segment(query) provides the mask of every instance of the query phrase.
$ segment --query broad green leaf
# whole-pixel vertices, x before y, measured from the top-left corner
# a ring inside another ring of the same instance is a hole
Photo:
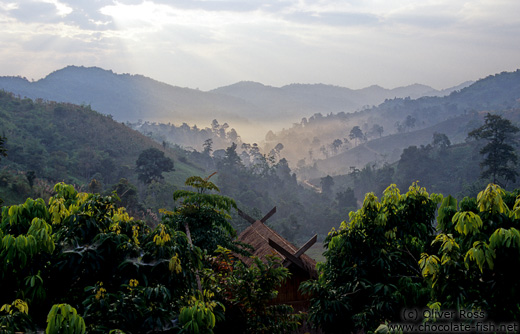
[[[516,248],[520,248],[520,233],[517,229],[513,228],[507,229],[499,228],[490,236],[489,241],[490,247],[493,249],[506,246],[508,248],[512,246]]]
[[[444,253],[451,252],[456,249],[460,249],[460,247],[453,237],[453,235],[451,234],[440,234],[433,240],[432,245],[436,243],[441,243],[441,252]]]
[[[503,197],[505,194],[504,190],[499,186],[495,184],[489,184],[486,189],[480,192],[477,197],[477,204],[480,211],[490,211],[493,213],[502,213],[509,214],[509,210],[507,206],[503,201]]]
[[[492,270],[494,266],[493,260],[496,256],[494,251],[487,243],[480,241],[475,241],[472,248],[468,250],[465,256],[464,261],[469,269],[469,264],[472,260],[476,262],[481,272],[483,272],[486,263],[488,268]]]
[[[469,211],[464,212],[458,212],[453,216],[452,221],[455,225],[455,230],[461,234],[467,235],[469,234],[473,234],[477,233],[479,229],[484,225],[479,215]]]

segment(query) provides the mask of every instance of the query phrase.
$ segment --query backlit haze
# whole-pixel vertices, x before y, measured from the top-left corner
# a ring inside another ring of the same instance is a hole
[[[280,86],[292,83],[324,83],[357,89],[375,84],[388,88],[420,83],[441,89],[503,71],[511,71],[520,67],[520,0],[483,0],[479,1],[441,0],[294,1],[254,0],[235,1],[107,0],[49,0],[23,1],[0,1],[0,75],[18,75],[36,80],[67,65],[96,66],[119,73],[141,74],[172,85],[208,90],[245,80],[257,81],[267,85]]]

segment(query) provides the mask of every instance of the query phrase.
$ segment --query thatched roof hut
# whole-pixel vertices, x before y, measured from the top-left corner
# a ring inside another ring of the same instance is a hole
[[[290,278],[281,286],[277,298],[272,302],[276,304],[285,304],[292,305],[298,311],[307,309],[309,305],[309,297],[301,294],[299,290],[300,283],[308,279],[317,278],[316,261],[303,253],[314,244],[316,240],[316,235],[299,249],[263,223],[272,213],[269,214],[261,220],[254,220],[240,211],[241,216],[253,223],[239,235],[238,239],[242,242],[250,244],[254,249],[253,255],[263,260],[266,255],[276,255],[282,259],[284,267],[288,268],[291,273]],[[241,257],[241,260],[248,265],[252,265],[253,259],[246,257]]]
[[[281,251],[270,245],[270,240],[283,248],[291,254],[295,254],[298,252],[298,248],[277,233],[259,220],[258,220],[240,234],[238,238],[240,241],[251,245],[254,249],[253,256],[257,256],[261,259],[268,255],[275,255],[281,258],[285,267],[290,268],[293,264],[306,272],[309,278],[317,278],[317,273],[315,267],[317,262],[305,254],[302,254],[297,258],[301,261],[295,261]],[[250,266],[253,262],[252,258],[243,257],[242,261]]]

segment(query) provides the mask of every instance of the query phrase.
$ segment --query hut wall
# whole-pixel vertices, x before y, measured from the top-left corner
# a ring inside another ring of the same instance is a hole
[[[279,287],[277,297],[273,300],[273,304],[288,304],[293,306],[296,311],[304,311],[308,308],[309,304],[309,296],[303,295],[299,289],[301,283],[309,279],[309,274],[302,270],[298,266],[292,265],[288,268],[292,275]]]

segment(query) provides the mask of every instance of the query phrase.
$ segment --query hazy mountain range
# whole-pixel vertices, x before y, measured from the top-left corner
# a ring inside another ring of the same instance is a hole
[[[214,119],[229,123],[240,131],[240,123],[258,127],[258,123],[281,124],[289,124],[317,113],[350,112],[382,103],[386,99],[405,97],[416,98],[424,96],[442,96],[472,84],[467,82],[455,87],[440,91],[424,85],[417,84],[391,89],[373,86],[358,90],[323,84],[293,84],[277,88],[254,82],[241,82],[206,92],[195,89],[176,87],[139,75],[121,74],[95,67],[68,66],[52,73],[42,79],[33,82],[21,77],[0,77],[0,89],[18,94],[22,97],[90,105],[93,109],[103,114],[112,115],[115,120],[135,122],[139,119],[152,121],[206,125]]]
[[[314,166],[319,170],[317,175],[347,173],[352,166],[361,167],[368,163],[391,163],[398,160],[403,149],[411,145],[422,145],[431,142],[432,133],[445,133],[454,144],[464,141],[468,132],[482,121],[482,113],[516,110],[520,107],[520,70],[492,75],[474,82],[469,82],[441,91],[419,84],[391,89],[373,86],[358,90],[323,84],[291,84],[280,88],[246,81],[208,91],[171,86],[140,75],[118,74],[99,68],[70,66],[54,72],[40,80],[32,82],[20,77],[0,77],[0,89],[29,98],[89,105],[98,112],[111,115],[115,120],[125,122],[147,121],[180,124],[184,122],[203,128],[217,118],[221,125],[225,122],[236,129],[245,142],[265,142],[262,148],[266,154],[278,144],[283,144],[282,156],[287,158],[291,166]],[[353,126],[359,126],[365,138],[354,139],[349,138]],[[342,140],[341,146],[333,147],[332,142]],[[404,125],[409,117],[414,124]],[[381,126],[381,133],[374,131]],[[188,144],[175,141],[182,146]]]
[[[220,147],[215,143],[214,152],[233,142],[238,142],[237,153],[247,158],[259,154],[279,162],[283,157],[300,180],[310,181],[319,187],[319,178],[328,175],[344,175],[368,165],[374,167],[391,166],[393,171],[404,150],[412,145],[420,146],[432,143],[434,133],[445,135],[450,142],[465,151],[471,150],[463,145],[468,132],[480,126],[487,112],[500,114],[518,124],[520,120],[520,70],[500,73],[444,91],[438,91],[423,85],[414,85],[390,90],[375,86],[357,90],[321,84],[308,85],[293,84],[277,88],[253,82],[241,82],[207,92],[171,86],[139,75],[119,74],[98,68],[70,67],[50,74],[46,78],[33,82],[21,77],[0,77],[0,90],[8,91],[23,97],[88,105],[84,110],[89,113],[93,109],[112,116],[114,123],[143,121],[134,124],[147,125],[144,134],[163,144],[163,148],[175,144],[185,147],[191,146],[200,152],[205,141],[212,138],[223,139]],[[17,132],[10,127],[9,110],[19,105],[32,106],[32,100],[7,100],[5,113],[0,126],[10,140],[10,145],[19,144],[12,152],[20,151],[25,154],[22,158],[31,161],[35,150],[47,140],[31,139],[29,135],[15,140]],[[55,104],[35,102],[44,109],[50,109],[54,117],[66,114],[68,109]],[[53,130],[53,126],[42,126],[40,121],[30,119],[28,132]],[[242,146],[238,135],[249,144],[254,130],[258,146]],[[78,124],[87,129],[91,126],[81,120],[65,124],[73,131]],[[71,165],[78,164],[79,154],[72,154],[68,159]],[[108,153],[101,148],[97,154],[110,166],[110,161],[105,159]],[[203,154],[179,150],[182,154],[195,156]],[[48,134],[48,138],[62,142],[54,134]],[[352,136],[354,128],[358,128],[359,136]],[[183,125],[154,124],[154,121]],[[57,155],[53,161],[67,161]],[[274,127],[277,122],[284,125],[283,129]],[[197,124],[197,128],[181,122]],[[30,168],[36,170],[39,162]],[[233,133],[231,127],[235,127],[238,131]],[[249,123],[251,131],[246,128]]]
[[[278,88],[264,85],[254,82],[240,82],[235,84],[210,91],[244,100],[264,110],[267,116],[284,120],[292,120],[313,115],[315,113],[324,113],[350,112],[360,109],[378,105],[388,99],[409,97],[413,99],[425,96],[441,96],[448,95],[453,91],[461,89],[471,84],[471,82],[466,82],[455,87],[440,91],[425,85],[418,84],[390,89],[386,89],[376,85],[357,90],[336,86],[321,84],[292,84]]]
[[[283,154],[293,166],[298,165],[315,166],[321,173],[338,174],[348,173],[351,167],[361,168],[367,164],[376,162],[379,166],[385,163],[392,163],[399,160],[402,150],[412,145],[426,145],[432,142],[433,133],[444,133],[453,144],[464,142],[469,132],[482,124],[484,115],[489,112],[501,114],[517,123],[520,112],[520,70],[513,72],[504,72],[481,79],[469,86],[442,97],[400,98],[389,99],[377,106],[353,113],[317,114],[294,125],[288,129],[270,134],[267,139],[266,152],[281,142],[284,146]],[[362,131],[362,137],[352,139],[350,131],[357,126]],[[340,145],[334,146],[334,141]]]

